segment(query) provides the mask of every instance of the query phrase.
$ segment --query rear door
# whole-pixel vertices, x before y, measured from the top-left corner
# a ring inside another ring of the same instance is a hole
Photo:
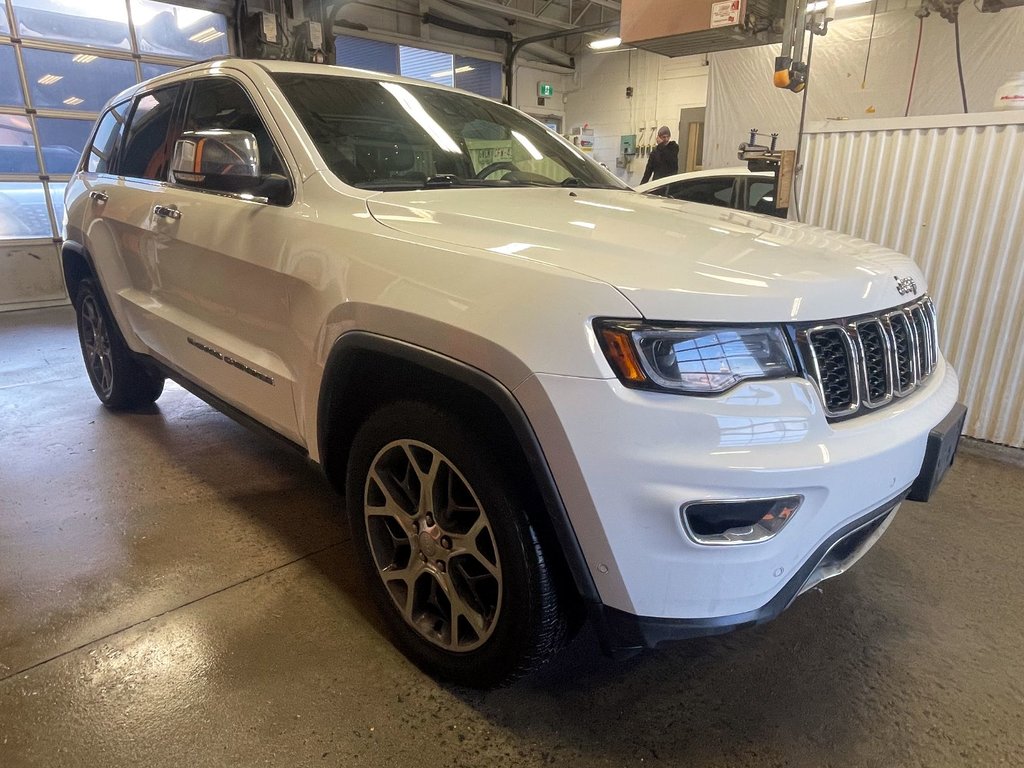
[[[150,312],[155,288],[160,243],[153,235],[153,211],[165,182],[170,153],[169,137],[178,120],[180,83],[138,94],[131,102],[114,108],[102,118],[86,159],[85,169],[79,178],[88,194],[76,194],[76,210],[69,212],[69,230],[74,221],[80,220],[86,247],[92,255],[111,307],[132,344],[132,332],[152,349],[159,349],[160,328],[159,317]]]

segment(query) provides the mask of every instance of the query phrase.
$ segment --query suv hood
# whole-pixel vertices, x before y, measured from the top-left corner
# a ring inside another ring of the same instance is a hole
[[[382,225],[413,236],[475,248],[569,270],[615,286],[648,319],[724,322],[783,322],[821,320],[873,312],[908,301],[925,290],[922,274],[910,260],[892,251],[822,229],[738,211],[642,195],[632,191],[577,188],[473,188],[380,193],[366,200],[369,212]],[[908,285],[910,277],[916,288],[905,296],[896,289]]]

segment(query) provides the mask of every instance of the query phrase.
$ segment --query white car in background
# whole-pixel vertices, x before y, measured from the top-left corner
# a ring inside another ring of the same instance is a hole
[[[607,650],[624,652],[768,621],[813,585],[846,569],[881,535],[904,499],[927,500],[953,459],[964,416],[956,374],[939,352],[936,314],[921,272],[909,259],[879,246],[798,224],[638,194],[560,137],[510,106],[419,81],[322,65],[227,59],[188,67],[135,86],[111,100],[67,189],[63,272],[76,309],[84,361],[97,396],[112,409],[152,406],[168,376],[247,425],[274,435],[319,464],[344,497],[353,538],[337,555],[363,572],[364,583],[403,652],[432,674],[467,685],[493,686],[537,666],[563,645],[585,616],[594,623]]]
[[[774,173],[768,172],[755,172],[741,166],[697,171],[665,177],[636,186],[636,191],[652,195],[765,214],[786,218],[786,211],[775,209]]]

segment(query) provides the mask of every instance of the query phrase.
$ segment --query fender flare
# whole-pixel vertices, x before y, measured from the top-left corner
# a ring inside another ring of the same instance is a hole
[[[540,443],[527,416],[511,391],[500,382],[483,371],[447,356],[397,339],[363,331],[352,331],[340,336],[332,348],[325,365],[318,402],[317,437],[321,452],[327,443],[329,420],[322,417],[333,412],[336,397],[345,390],[358,374],[356,367],[345,363],[355,354],[371,353],[385,356],[420,367],[467,387],[488,400],[504,418],[516,439],[544,504],[545,510],[565,562],[581,598],[590,605],[601,604],[598,591]]]

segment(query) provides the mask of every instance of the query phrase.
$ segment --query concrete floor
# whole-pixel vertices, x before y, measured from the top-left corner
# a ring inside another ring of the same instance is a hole
[[[70,308],[0,313],[0,766],[582,766],[1024,766],[1024,534],[1022,453],[968,443],[933,503],[906,504],[882,540],[851,572],[802,597],[774,623],[726,636],[682,644],[625,662],[604,659],[587,633],[544,671],[505,690],[483,693],[439,687],[388,645],[351,569],[348,536],[336,500],[315,468],[286,449],[250,433],[176,387],[168,390],[150,414],[111,414],[98,404],[84,375]]]

